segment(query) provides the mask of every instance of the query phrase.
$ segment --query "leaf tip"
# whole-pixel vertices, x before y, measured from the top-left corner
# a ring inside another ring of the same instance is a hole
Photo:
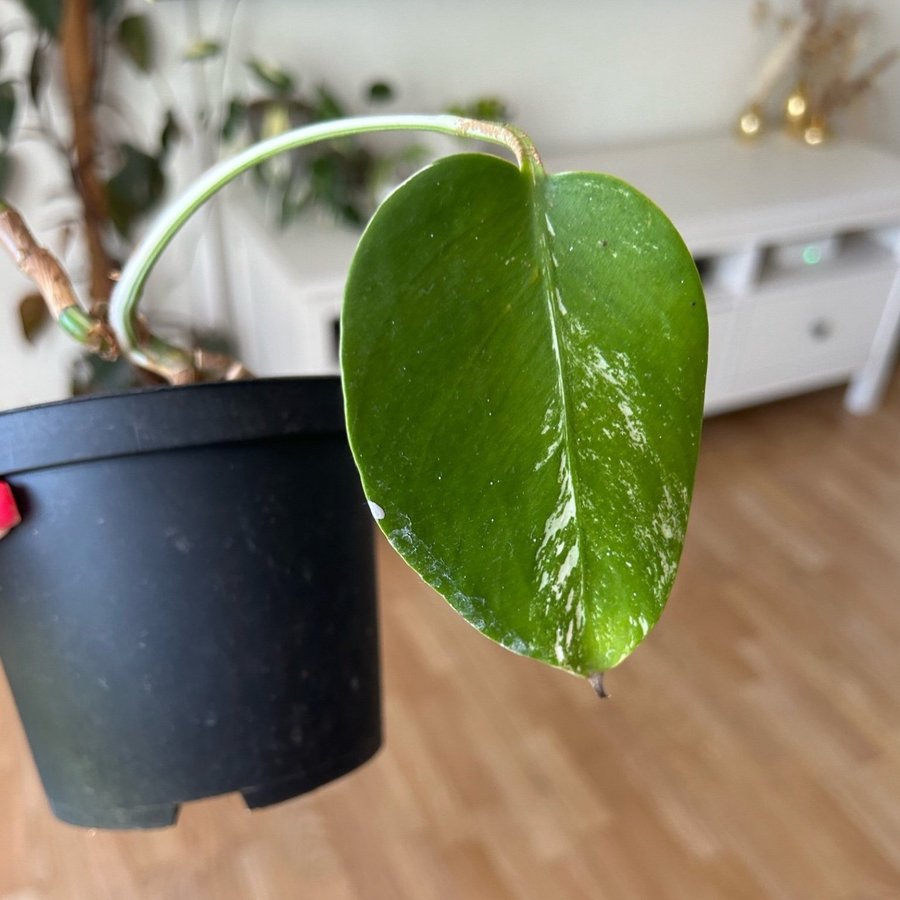
[[[599,699],[605,699],[609,697],[609,695],[606,691],[604,685],[604,672],[593,672],[588,677],[588,681]]]

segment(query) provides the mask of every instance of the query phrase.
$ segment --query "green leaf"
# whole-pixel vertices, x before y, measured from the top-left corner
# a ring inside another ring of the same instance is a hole
[[[121,146],[122,162],[120,167],[107,184],[107,195],[110,217],[119,233],[127,237],[136,221],[151,210],[161,199],[165,186],[165,177],[160,164],[160,160],[126,143]]]
[[[284,103],[274,100],[265,104],[261,127],[261,138],[266,139],[286,132],[291,127],[290,112],[288,106]]]
[[[388,198],[367,227],[350,271],[341,326],[344,385],[350,441],[372,509],[392,544],[469,622],[508,648],[583,675],[606,671],[630,653],[657,620],[672,587],[687,522],[700,434],[707,351],[707,319],[700,281],[689,253],[671,223],[645,196],[611,176],[581,173],[533,177],[495,156],[465,155],[442,160],[414,177]]]
[[[222,51],[222,45],[217,41],[200,39],[191,44],[185,51],[183,55],[183,60],[189,62],[198,62],[210,59],[219,56]]]
[[[45,59],[44,51],[39,42],[34,47],[29,67],[29,95],[33,104],[37,105],[39,102],[39,95],[43,82]]]
[[[324,85],[318,85],[316,89],[316,97],[312,117],[314,121],[325,121],[340,118],[346,115],[344,108],[332,92]]]
[[[58,34],[62,18],[62,8],[63,0],[22,0],[23,4],[35,21],[40,29],[54,36]]]
[[[151,71],[153,64],[152,38],[149,22],[146,16],[140,15],[132,15],[123,18],[119,24],[117,32],[117,38],[119,45],[125,54],[133,63],[136,67],[145,72]]]
[[[247,111],[246,105],[237,98],[233,98],[229,102],[225,119],[222,125],[222,137],[224,141],[231,141],[237,133],[244,125],[246,121]]]
[[[368,100],[375,103],[385,103],[391,101],[394,97],[394,89],[389,83],[382,81],[376,81],[369,85],[367,92]]]
[[[120,0],[94,0],[94,8],[99,15],[102,21],[107,22],[116,14],[120,5]]]
[[[12,159],[7,153],[0,153],[0,198],[5,192],[11,178],[12,166]]]
[[[508,122],[511,117],[506,102],[500,98],[491,96],[478,98],[470,103],[452,105],[446,111],[453,115],[478,119],[484,121]]]
[[[159,140],[159,158],[163,160],[167,157],[173,144],[181,138],[181,129],[174,114],[173,110],[169,109],[166,113]]]
[[[8,141],[11,135],[14,123],[17,106],[15,83],[11,81],[0,82],[0,136],[4,141]]]
[[[22,334],[29,343],[33,343],[47,324],[52,320],[42,296],[38,293],[30,293],[20,300],[18,309]]]
[[[280,96],[292,93],[295,89],[294,79],[285,71],[275,66],[257,59],[250,59],[245,63],[251,72],[267,87],[271,89]]]

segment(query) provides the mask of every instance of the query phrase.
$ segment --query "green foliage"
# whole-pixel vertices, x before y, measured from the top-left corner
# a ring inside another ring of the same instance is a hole
[[[259,80],[264,87],[274,92],[279,96],[286,96],[296,91],[294,79],[289,73],[282,69],[273,65],[257,59],[251,59],[246,62],[248,68]]]
[[[339,118],[346,115],[347,113],[343,105],[332,91],[324,85],[319,85],[315,88],[312,115],[313,121],[325,121]]]
[[[183,55],[183,60],[187,62],[200,62],[221,56],[222,51],[222,47],[219,42],[211,40],[198,40],[191,44],[185,51]]]
[[[32,104],[36,107],[40,100],[40,94],[44,79],[45,57],[45,52],[43,47],[39,41],[35,45],[31,58],[28,75],[29,97]]]
[[[505,102],[501,98],[493,96],[484,96],[467,103],[451,105],[446,112],[455,115],[484,121],[503,122],[508,122],[511,118],[509,110]]]
[[[15,82],[11,81],[0,82],[0,192],[4,192],[11,179],[12,163],[9,153],[9,146],[12,138],[18,107]]]
[[[247,119],[247,107],[244,102],[236,98],[233,98],[228,102],[226,114],[222,126],[222,137],[224,141],[229,142],[233,141],[240,130],[246,125]]]
[[[120,10],[121,4],[121,0],[93,0],[93,5],[94,9],[100,18],[102,22],[107,23],[117,15]]]
[[[63,0],[21,0],[23,5],[33,18],[39,29],[55,37],[58,33],[62,20]]]
[[[385,103],[394,99],[394,91],[391,85],[383,81],[376,81],[369,85],[367,92],[367,97],[369,102],[378,103]]]
[[[164,194],[165,178],[159,157],[146,153],[127,142],[120,146],[121,165],[107,183],[107,199],[110,217],[115,227],[122,236],[127,238],[136,222],[157,204]]]
[[[67,137],[54,132],[55,117],[47,114],[47,86],[52,69],[58,65],[58,32],[64,6],[60,0],[22,0],[23,5],[32,16],[40,32],[35,38],[27,69],[18,79],[0,84],[0,136],[5,144],[13,143],[21,106],[28,106],[38,112],[36,129],[50,145],[71,152]],[[129,235],[138,220],[152,210],[165,190],[165,164],[174,145],[181,135],[181,129],[172,112],[168,110],[161,127],[158,147],[140,148],[133,141],[120,139],[111,145],[119,150],[120,161],[116,170],[106,178],[111,226],[122,235]],[[118,0],[94,0],[91,26],[97,38],[97,70],[108,71],[105,56],[114,52],[149,76],[154,67],[152,30],[148,15],[123,14],[123,4]],[[94,114],[102,124],[105,111],[104,86],[99,84]],[[101,127],[95,130],[102,135],[121,133],[121,119],[117,116],[115,128]],[[0,163],[5,175],[9,174],[9,157],[4,146]],[[111,158],[110,146],[97,148],[97,159]],[[17,96],[16,83],[20,80],[27,84],[27,95]],[[72,168],[72,189],[77,193],[79,187],[75,172]]]
[[[173,146],[181,138],[181,129],[175,117],[174,113],[171,109],[166,112],[160,134],[158,157],[161,165],[168,156]]]
[[[386,186],[400,181],[425,159],[425,150],[417,144],[409,144],[388,152],[378,152],[359,139],[347,138],[293,151],[286,160],[279,158],[254,169],[253,177],[279,208],[279,222],[285,226],[311,207],[318,206],[331,212],[337,220],[356,227],[364,226],[375,209],[378,197]],[[263,90],[263,94],[251,97],[235,96],[228,100],[222,117],[221,136],[227,142],[242,141],[250,143],[308,124],[346,117],[352,113],[334,91],[322,83],[306,91],[299,88],[299,79],[287,70],[251,59],[246,64]],[[370,102],[383,103],[394,99],[395,89],[385,81],[375,81],[363,91]]]
[[[17,102],[15,84],[12,80],[0,83],[0,136],[5,144],[9,141],[11,136],[17,108]]]
[[[146,16],[140,15],[130,15],[120,21],[117,28],[117,40],[126,57],[139,69],[144,72],[150,72],[153,67],[153,49],[151,32],[149,22]]]
[[[360,228],[375,209],[378,188],[391,169],[406,164],[407,153],[377,154],[358,140],[344,139],[292,152],[287,159],[277,159],[256,169],[253,176],[277,203],[280,223],[285,226],[314,204],[330,210],[338,220]],[[243,139],[250,142],[275,135],[304,124],[332,120],[348,115],[348,110],[335,93],[325,85],[318,85],[307,91],[298,89],[299,80],[289,71],[250,59],[246,64],[265,93],[250,99],[238,96],[229,99],[223,119],[222,138],[228,141]],[[388,85],[382,83],[376,93],[392,92]]]
[[[388,152],[378,152],[359,139],[348,138],[293,151],[286,160],[279,158],[254,169],[253,177],[278,209],[280,223],[285,226],[314,205],[326,209],[342,222],[359,228],[369,219],[385,186],[403,180],[424,157],[424,150],[418,145],[407,145]],[[221,135],[224,141],[251,143],[308,124],[346,117],[353,113],[335,92],[323,83],[304,89],[295,74],[281,67],[252,58],[244,62],[261,93],[232,96],[221,114]],[[367,86],[363,94],[369,103],[384,103],[394,99],[394,86],[380,79]],[[481,103],[494,103],[493,109],[506,109],[499,101],[477,101],[472,108]],[[204,58],[199,49],[195,58]]]
[[[440,161],[412,178],[383,204],[366,230],[350,271],[342,320],[342,363],[349,435],[367,496],[390,542],[467,620],[507,648],[584,675],[609,669],[631,652],[657,620],[670,591],[684,538],[698,449],[706,365],[707,321],[701,286],[693,261],[670,221],[645,197],[613,177],[582,173],[546,176],[486,155],[463,155]]]

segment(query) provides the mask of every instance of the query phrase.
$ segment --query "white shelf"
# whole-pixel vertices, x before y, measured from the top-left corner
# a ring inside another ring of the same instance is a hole
[[[675,222],[696,260],[705,286],[710,318],[710,363],[707,387],[707,412],[715,412],[851,379],[848,405],[857,412],[873,408],[889,372],[900,323],[900,159],[865,143],[837,140],[814,149],[779,134],[749,144],[725,135],[640,146],[552,155],[545,160],[550,171],[585,170],[606,171],[632,183],[657,202]]]
[[[609,172],[630,182],[656,201],[668,214],[696,255],[719,254],[744,246],[850,230],[898,224],[900,205],[900,158],[858,141],[838,139],[813,148],[777,133],[753,142],[743,142],[727,134],[631,146],[546,155],[547,168],[553,172],[580,169]]]
[[[698,262],[706,290],[710,321],[710,355],[706,409],[712,413],[850,379],[847,404],[856,411],[872,409],[887,378],[900,325],[900,158],[858,142],[836,141],[813,149],[779,135],[747,144],[725,135],[640,146],[544,155],[548,171],[581,169],[609,172],[630,181],[656,201],[672,218]],[[279,235],[248,213],[254,204],[245,201],[241,215],[233,218],[229,243],[238,285],[243,271],[248,301],[238,311],[240,330],[251,337],[243,356],[262,375],[295,372],[312,373],[337,371],[335,331],[344,278],[359,235],[314,219]]]

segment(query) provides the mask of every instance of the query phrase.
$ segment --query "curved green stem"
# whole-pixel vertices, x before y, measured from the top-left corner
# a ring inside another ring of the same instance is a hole
[[[237,155],[212,167],[162,213],[141,241],[124,268],[110,299],[109,320],[123,351],[137,364],[165,375],[166,361],[159,357],[165,346],[157,339],[148,341],[137,320],[137,306],[146,280],[159,257],[191,215],[221,189],[240,174],[280,153],[321,141],[377,132],[414,130],[436,132],[491,142],[505,146],[513,152],[520,167],[536,179],[543,171],[540,160],[530,139],[520,130],[508,126],[448,115],[400,115],[394,116],[349,118],[308,125],[253,145]]]

